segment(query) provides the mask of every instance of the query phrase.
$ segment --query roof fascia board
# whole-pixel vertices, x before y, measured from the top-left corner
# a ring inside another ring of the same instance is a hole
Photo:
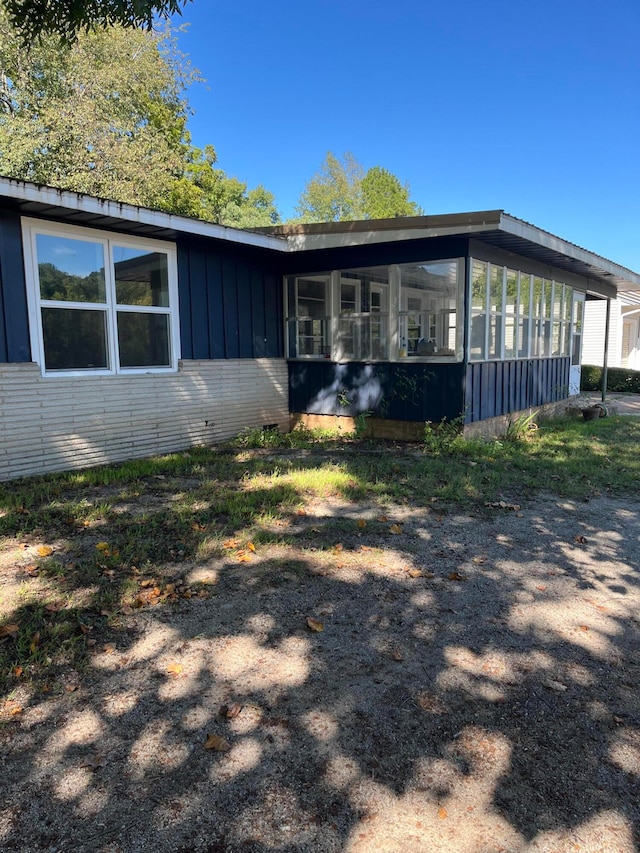
[[[288,248],[286,241],[281,237],[237,229],[123,203],[100,199],[90,196],[4,177],[0,177],[0,195],[16,200],[45,205],[53,208],[58,207],[98,216],[102,216],[183,233],[263,248],[286,252]],[[37,216],[37,211],[29,211],[28,216]]]
[[[409,241],[451,236],[462,236],[485,232],[497,226],[485,223],[461,225],[445,225],[438,227],[428,226],[421,228],[411,228],[392,231],[388,230],[348,232],[316,234],[294,234],[286,235],[290,252],[310,251],[326,249],[343,248],[373,244]]]

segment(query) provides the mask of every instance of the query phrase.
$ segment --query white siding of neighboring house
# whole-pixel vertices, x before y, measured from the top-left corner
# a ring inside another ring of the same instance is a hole
[[[582,347],[582,364],[602,366],[604,359],[604,351],[606,316],[606,300],[588,300],[585,302],[584,329]],[[608,367],[621,367],[622,328],[621,303],[617,300],[611,300],[610,324],[608,358]]]
[[[231,437],[244,429],[273,424],[289,429],[287,363],[282,359],[182,361],[179,372],[172,374],[157,374],[43,378],[37,364],[0,364],[0,481],[23,476],[84,467],[177,451],[193,446],[210,444]]]

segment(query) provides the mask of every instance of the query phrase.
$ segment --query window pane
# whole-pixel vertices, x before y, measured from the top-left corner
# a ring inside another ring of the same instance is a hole
[[[516,271],[511,270],[507,270],[506,289],[507,300],[506,305],[506,311],[515,313],[518,293],[518,275]]]
[[[520,275],[519,304],[519,312],[521,316],[529,316],[530,310],[530,275],[521,273]]]
[[[41,300],[49,300],[100,303],[106,303],[105,264],[102,244],[52,235],[36,234],[36,245]]]
[[[486,302],[487,264],[483,262],[474,261],[472,275],[472,308],[486,310]]]
[[[456,354],[457,340],[452,342],[452,328],[457,329],[458,283],[458,261],[437,261],[420,264],[406,264],[400,266],[400,350],[407,349],[407,356],[452,356]]]
[[[486,314],[482,313],[473,313],[471,321],[470,350],[470,356],[472,360],[484,360],[485,354]]]
[[[539,318],[543,316],[543,281],[541,278],[535,277],[533,281],[533,312],[532,317]]]
[[[113,254],[117,303],[122,305],[169,307],[168,269],[167,255],[162,252],[149,251],[118,246],[113,246]]]
[[[553,308],[553,320],[559,321],[562,317],[562,306],[563,284],[555,281],[554,285]]]
[[[504,355],[505,359],[515,358],[516,354],[516,336],[515,315],[507,314],[505,317],[505,338]]]
[[[503,267],[491,264],[490,296],[490,311],[501,312],[503,309]]]
[[[120,364],[122,368],[149,367],[166,367],[171,366],[169,339],[169,314],[150,314],[119,311],[117,315],[118,337]]]
[[[106,322],[106,312],[101,310],[91,310],[42,307],[42,317],[45,363],[45,368],[49,370],[108,369]]]
[[[327,283],[326,279],[318,280],[312,279],[298,278],[298,287],[297,315],[301,317],[324,317],[327,315],[326,295],[326,287]]]
[[[545,279],[544,282],[544,317],[550,319],[552,315],[552,282]]]

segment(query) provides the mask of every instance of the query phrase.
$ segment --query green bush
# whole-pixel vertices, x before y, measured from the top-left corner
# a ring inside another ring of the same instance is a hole
[[[619,368],[609,367],[607,374],[607,391],[613,392],[640,393],[640,371],[636,371],[623,368]],[[581,372],[581,391],[586,392],[597,391],[601,390],[602,374],[602,367],[597,366],[583,365]]]

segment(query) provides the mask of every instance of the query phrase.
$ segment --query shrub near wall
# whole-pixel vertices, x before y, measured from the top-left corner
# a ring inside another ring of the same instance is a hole
[[[620,368],[610,367],[607,373],[607,391],[613,392],[634,393],[640,394],[640,371],[629,370],[624,368]],[[601,390],[602,376],[603,367],[583,365],[581,372],[581,391],[586,392]]]

